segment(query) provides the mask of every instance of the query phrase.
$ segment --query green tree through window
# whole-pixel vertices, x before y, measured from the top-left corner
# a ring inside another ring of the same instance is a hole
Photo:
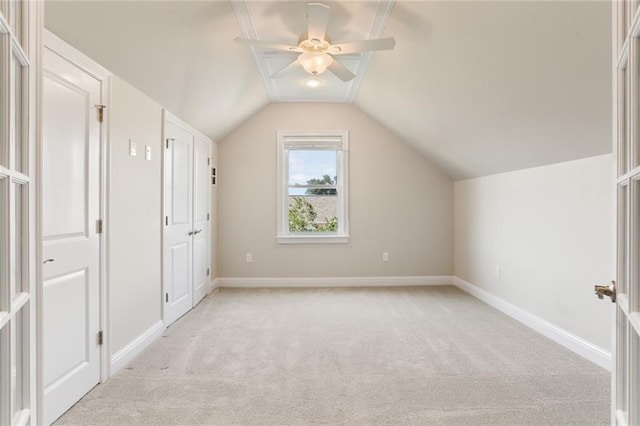
[[[323,179],[318,179],[314,178],[307,181],[307,184],[312,185],[337,185],[337,176],[332,177],[328,175],[323,175]],[[305,194],[310,195],[336,195],[338,191],[334,188],[310,188],[306,190]]]
[[[338,228],[338,218],[334,216],[330,218],[325,218],[324,223],[316,223],[317,214],[312,204],[302,197],[293,197],[293,203],[289,208],[289,228],[290,232],[335,232]]]

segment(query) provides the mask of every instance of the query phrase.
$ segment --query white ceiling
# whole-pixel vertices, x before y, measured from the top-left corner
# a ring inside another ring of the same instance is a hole
[[[604,1],[395,1],[383,33],[375,34],[375,23],[385,19],[380,7],[389,4],[385,1],[331,2],[329,34],[333,42],[395,36],[397,44],[394,50],[375,53],[366,72],[350,65],[360,79],[350,86],[329,81],[310,93],[308,87],[294,86],[304,75],[291,75],[271,87],[263,78],[249,48],[232,41],[252,27],[259,39],[294,43],[305,28],[306,2],[226,1],[69,1],[47,0],[44,19],[48,28],[212,138],[219,140],[271,101],[281,99],[310,101],[355,99],[354,104],[387,127],[457,180],[590,156],[610,152],[611,118],[611,53],[610,2]],[[274,70],[276,59],[268,55],[263,61],[267,72]],[[234,13],[244,7],[252,23],[251,27]]]

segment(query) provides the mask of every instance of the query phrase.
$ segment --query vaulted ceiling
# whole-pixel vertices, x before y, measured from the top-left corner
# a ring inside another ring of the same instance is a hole
[[[396,49],[358,59],[348,66],[359,76],[353,83],[343,83],[327,74],[324,85],[312,90],[298,83],[307,76],[295,73],[270,87],[268,72],[277,65],[269,52],[256,52],[257,62],[248,47],[235,43],[233,38],[244,35],[292,44],[304,29],[306,2],[186,1],[71,1],[46,0],[45,21],[47,28],[212,138],[219,140],[270,102],[286,100],[319,101],[350,101],[410,144],[456,180],[603,154],[611,150],[611,50],[610,3],[606,1],[400,1],[323,2],[332,7],[329,27],[333,43],[377,36],[396,37]],[[261,66],[258,55],[267,58]],[[255,34],[245,34],[250,26]]]

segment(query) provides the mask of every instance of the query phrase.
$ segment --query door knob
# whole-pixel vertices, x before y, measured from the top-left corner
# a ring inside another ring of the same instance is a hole
[[[196,233],[192,230],[189,230],[188,233],[189,236],[191,236],[195,234]]]
[[[192,233],[197,234],[199,233],[202,232],[202,229],[198,229],[200,230],[196,230]]]
[[[595,286],[595,293],[599,299],[603,299],[604,296],[607,296],[611,298],[611,302],[614,303],[616,302],[616,285],[615,281],[612,281],[612,284],[608,286],[596,285]]]

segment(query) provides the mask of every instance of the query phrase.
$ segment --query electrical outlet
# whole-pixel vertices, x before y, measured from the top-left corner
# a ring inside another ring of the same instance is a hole
[[[151,161],[151,147],[149,145],[145,145],[145,160],[150,161]]]
[[[252,263],[252,253],[246,253],[246,258],[245,256],[246,262],[247,263]]]
[[[382,261],[384,262],[388,262],[389,260],[389,253],[387,252],[383,252],[382,255]]]
[[[137,154],[137,150],[136,143],[131,139],[129,139],[129,154],[132,156],[136,156]]]

